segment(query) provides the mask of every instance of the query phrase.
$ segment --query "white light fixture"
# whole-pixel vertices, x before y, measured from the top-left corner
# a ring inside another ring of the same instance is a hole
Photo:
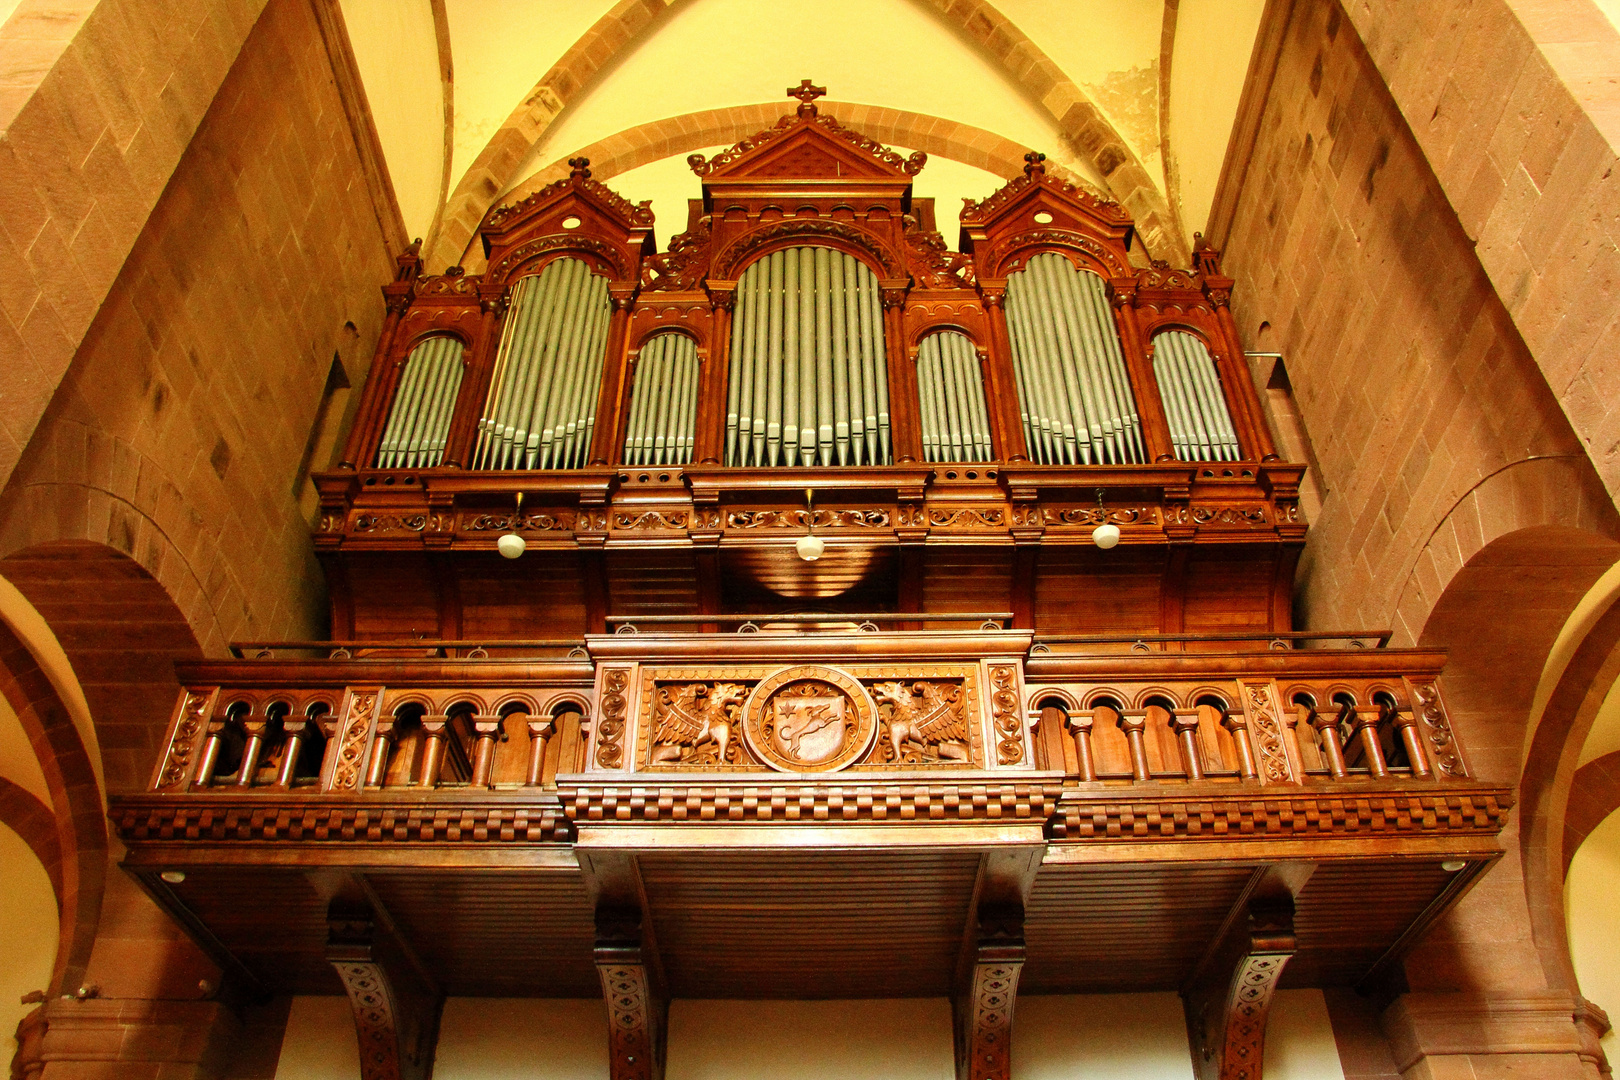
[[[1441,863],[1441,869],[1446,872],[1451,873],[1455,873],[1465,869],[1468,864],[1463,860],[1448,860]]]
[[[507,559],[515,559],[521,556],[526,550],[526,540],[515,531],[521,522],[521,510],[523,499],[523,492],[518,492],[516,498],[516,511],[512,520],[513,531],[501,535],[497,541],[497,547],[500,554]]]
[[[807,533],[795,542],[795,550],[799,558],[808,562],[815,562],[825,553],[826,545],[824,541],[813,534],[813,489],[807,489]]]
[[[186,875],[184,871],[176,870],[168,870],[160,873],[160,878],[166,883],[173,885],[182,884],[186,879]]]
[[[1099,516],[1103,521],[1092,532],[1093,543],[1099,548],[1105,550],[1111,549],[1119,543],[1121,536],[1121,532],[1117,525],[1112,524],[1106,520],[1107,511],[1103,503],[1104,489],[1097,489]]]

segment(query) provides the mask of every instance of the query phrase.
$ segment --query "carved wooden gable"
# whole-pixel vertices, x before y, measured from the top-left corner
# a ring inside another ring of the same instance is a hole
[[[1125,208],[1045,172],[1045,154],[1027,153],[1024,174],[982,201],[966,200],[961,217],[960,250],[973,255],[980,277],[1001,277],[1016,266],[1015,253],[1027,248],[1054,245],[1082,249],[1111,276],[1131,276],[1128,254],[1135,226]]]
[[[571,159],[571,174],[509,206],[500,207],[490,213],[480,230],[489,268],[486,278],[493,282],[503,281],[542,251],[571,248],[597,255],[598,268],[617,281],[637,278],[641,259],[654,253],[650,202],[633,203],[592,178],[586,158]]]
[[[824,92],[806,82],[789,93],[802,101],[794,115],[783,116],[775,126],[747,138],[712,159],[693,154],[687,161],[703,180],[706,203],[717,196],[754,194],[767,187],[776,192],[797,189],[827,189],[829,182],[845,193],[861,192],[908,201],[911,178],[923,167],[927,156],[919,151],[906,157],[838,123],[833,117],[820,115],[813,101]]]

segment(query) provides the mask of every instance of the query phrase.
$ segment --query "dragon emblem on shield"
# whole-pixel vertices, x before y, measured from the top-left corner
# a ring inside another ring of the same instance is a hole
[[[845,768],[863,757],[871,749],[877,733],[877,710],[865,688],[848,673],[835,668],[807,665],[779,670],[759,682],[742,709],[741,730],[749,750],[769,768],[790,772],[820,772]]]

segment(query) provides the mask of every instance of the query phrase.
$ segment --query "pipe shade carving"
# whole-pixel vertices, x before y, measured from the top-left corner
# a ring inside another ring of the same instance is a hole
[[[565,256],[550,262],[539,274],[524,277],[515,285],[489,395],[480,422],[475,467],[485,469],[572,469],[585,465],[594,431],[610,313],[608,283],[580,260]]]
[[[1077,269],[1064,256],[1046,251],[1029,259],[1026,267],[1010,275],[1007,284],[1007,314],[1025,436],[1033,461],[1054,464],[1142,463],[1147,460],[1138,412],[1103,280],[1095,274]]]
[[[850,255],[822,247],[805,246],[769,253],[746,268],[739,281],[732,331],[726,426],[726,464],[736,466],[813,466],[889,464],[892,459],[884,326],[879,283],[870,269]]]
[[[433,467],[441,462],[464,370],[462,341],[452,337],[438,336],[423,340],[412,350],[406,362],[377,454],[376,466],[380,468]]]
[[[629,408],[629,416],[623,461],[629,465],[684,464],[691,461],[695,429],[699,366],[695,344],[691,338],[679,333],[661,333],[649,339],[641,348]]]
[[[1202,340],[1190,333],[1166,329],[1153,337],[1153,361],[1154,373],[1162,395],[1176,458],[1185,461],[1235,461],[1241,458],[1239,444],[1213,358]]]
[[[926,337],[919,346],[917,364],[921,435],[925,460],[932,462],[992,461],[991,435],[982,378],[977,353],[969,339],[958,331],[944,330]]]

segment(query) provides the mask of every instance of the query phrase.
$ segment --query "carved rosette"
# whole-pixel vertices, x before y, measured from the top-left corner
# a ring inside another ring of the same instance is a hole
[[[170,742],[165,763],[157,784],[158,789],[173,789],[182,786],[188,778],[198,736],[207,722],[214,691],[188,691],[181,708],[181,714]]]
[[[1269,683],[1244,683],[1246,713],[1250,732],[1253,738],[1258,758],[1259,772],[1264,781],[1270,783],[1290,782],[1294,777]]]
[[[623,739],[629,702],[626,692],[631,676],[626,668],[606,668],[603,673],[601,687],[601,719],[597,727],[595,756],[598,766],[607,769],[619,769],[623,762]]]
[[[379,692],[368,690],[354,693],[350,699],[348,713],[340,740],[330,787],[331,791],[351,791],[359,788],[365,760],[365,755]]]
[[[848,673],[832,668],[809,665],[785,668],[761,680],[742,709],[742,733],[751,753],[771,768],[784,772],[829,772],[846,768],[869,753],[878,733],[877,709],[866,689]]]
[[[1004,765],[1018,763],[1024,759],[1024,725],[1019,716],[1019,670],[1011,665],[991,665],[989,671],[993,723],[997,742],[997,760]]]

